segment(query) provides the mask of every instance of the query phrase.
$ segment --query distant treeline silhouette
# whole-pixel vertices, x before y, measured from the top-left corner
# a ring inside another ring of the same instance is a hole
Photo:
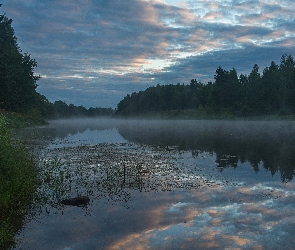
[[[261,75],[258,71],[259,67],[256,63],[249,75],[242,74],[238,77],[237,72],[234,68],[228,71],[218,67],[214,76],[215,81],[204,84],[193,78],[189,84],[166,85],[150,87],[143,91],[129,95],[119,102],[117,106],[116,114],[125,116],[142,115],[153,113],[164,113],[177,114],[181,112],[190,110],[197,116],[211,116],[223,114],[236,116],[283,115],[295,115],[295,64],[292,56],[284,54],[281,58],[279,65],[272,61],[270,66],[265,68]],[[0,16],[0,109],[13,112],[26,113],[38,111],[43,117],[95,116],[100,115],[111,115],[114,111],[110,108],[91,108],[87,109],[82,106],[68,105],[61,101],[50,103],[45,96],[36,92],[37,82],[41,77],[33,72],[38,63],[27,53],[23,54],[17,43],[17,39],[11,26],[12,20],[1,14]]]
[[[265,68],[261,75],[259,72],[259,66],[255,64],[250,74],[246,75],[242,74],[238,77],[237,72],[234,68],[228,71],[218,67],[214,76],[215,81],[207,84],[199,82],[195,79],[191,80],[190,84],[164,85],[158,85],[136,93],[128,94],[124,99],[119,102],[116,114],[126,116],[172,111],[194,110],[195,114],[204,115],[210,115],[229,114],[234,116],[285,115],[295,115],[295,64],[292,55],[282,55],[279,66],[273,60],[270,66]]]
[[[23,54],[17,43],[17,39],[12,28],[12,19],[7,18],[6,15],[0,15],[0,110],[22,113],[38,114],[44,117],[61,117],[84,116],[103,116],[113,114],[113,109],[109,108],[92,108],[87,109],[82,106],[76,106],[73,104],[68,105],[61,101],[57,101],[54,103],[49,102],[47,98],[36,91],[37,86],[37,82],[41,77],[35,74],[34,69],[38,66],[34,58],[33,60],[27,52]]]
[[[109,116],[113,115],[114,111],[112,108],[100,108],[96,107],[96,108],[91,107],[87,109],[85,107],[81,106],[76,106],[73,104],[69,104],[69,105],[64,102],[60,100],[54,102],[53,107],[54,112],[50,116],[55,118],[72,117],[86,117],[105,116]]]

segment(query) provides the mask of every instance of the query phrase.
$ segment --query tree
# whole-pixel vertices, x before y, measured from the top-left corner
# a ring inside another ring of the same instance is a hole
[[[65,117],[69,116],[68,111],[68,105],[64,102],[60,100],[59,101],[55,101],[54,103],[55,113],[59,115],[57,116]]]
[[[208,114],[221,115],[252,116],[276,114],[281,115],[295,114],[295,63],[292,56],[283,55],[279,66],[272,61],[270,67],[264,68],[262,76],[259,72],[259,68],[257,64],[254,65],[252,70],[248,76],[243,74],[238,78],[235,67],[228,71],[218,67],[214,76],[215,82],[208,82],[208,84],[203,84],[194,79],[192,79],[189,85],[180,84],[174,85],[171,84],[162,86],[150,87],[146,90],[126,96],[118,105],[117,114],[125,115],[144,114],[155,111],[164,112],[174,110],[196,109],[204,111]]]
[[[278,82],[279,80],[280,86],[280,93],[281,97],[279,101],[279,103],[280,107],[283,112],[295,112],[295,63],[292,56],[290,55],[283,55],[281,58],[280,64],[279,71],[280,72]]]
[[[263,105],[264,99],[264,89],[261,80],[261,76],[259,72],[259,67],[256,63],[248,77],[248,90],[250,91],[247,91],[248,96],[246,98],[248,107],[250,107],[251,113],[256,115],[261,114],[265,108],[265,105]]]
[[[0,15],[0,90],[0,108],[10,111],[22,112],[26,112],[34,108],[38,109],[39,105],[39,101],[45,99],[40,97],[40,94],[36,92],[37,82],[40,78],[40,76],[34,74],[34,68],[37,67],[37,62],[33,59],[32,59],[28,53],[22,54],[21,50],[18,46],[16,37],[13,29],[11,25],[12,19],[7,18],[5,15]]]
[[[215,81],[214,86],[214,95],[215,103],[216,107],[224,108],[229,110],[233,110],[234,108],[234,104],[238,102],[239,100],[239,82],[236,71],[233,67],[233,69],[229,71],[227,71],[223,69],[219,66],[216,71],[216,73],[214,77]]]
[[[277,111],[279,106],[278,104],[279,94],[278,88],[279,84],[278,82],[279,74],[279,66],[273,61],[272,60],[270,67],[266,67],[263,71],[263,75],[261,79],[262,82],[261,93],[259,97],[261,104],[260,106],[262,107],[264,112],[272,113]]]

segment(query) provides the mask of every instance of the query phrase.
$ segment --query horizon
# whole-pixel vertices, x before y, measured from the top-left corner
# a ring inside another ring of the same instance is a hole
[[[213,81],[215,72],[218,67],[228,70],[235,68],[238,74],[249,74],[256,63],[261,71],[273,61],[278,63],[283,53],[294,56],[295,46],[295,20],[293,16],[295,9],[292,0],[274,1],[240,1],[236,0],[222,1],[192,1],[162,0],[98,1],[51,1],[45,0],[41,2],[36,0],[25,2],[18,0],[2,0],[0,11],[13,20],[12,24],[19,47],[24,53],[28,52],[39,64],[34,71],[42,77],[38,83],[37,91],[47,97],[50,102],[61,100],[68,104],[87,107],[116,108],[118,103],[128,94],[144,90],[151,86],[183,83],[188,85],[192,78],[205,84],[209,81]]]

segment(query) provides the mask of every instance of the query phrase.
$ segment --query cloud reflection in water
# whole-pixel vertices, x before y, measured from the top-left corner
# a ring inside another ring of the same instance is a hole
[[[206,249],[226,248],[247,249],[277,249],[283,247],[291,250],[295,243],[294,237],[295,229],[295,190],[293,178],[294,173],[292,147],[294,124],[286,122],[270,124],[266,122],[251,122],[247,124],[240,122],[224,123],[187,121],[161,122],[149,121],[143,126],[141,122],[128,121],[116,125],[124,138],[137,143],[104,143],[95,145],[71,146],[64,148],[47,147],[41,156],[48,159],[58,155],[63,158],[63,165],[76,168],[80,163],[88,179],[99,181],[86,183],[85,190],[80,185],[80,191],[92,191],[89,195],[93,201],[87,213],[79,208],[64,207],[62,211],[51,208],[51,213],[29,223],[22,232],[25,243],[20,244],[18,249],[24,248],[61,249],[136,249],[192,249],[196,247]],[[112,181],[107,182],[105,177],[108,169],[112,168],[119,173],[124,165],[129,168],[136,166],[138,161],[146,172],[142,172],[140,185],[131,184],[124,186],[125,182],[118,177]],[[128,195],[128,199],[120,198],[120,189]],[[184,135],[188,135],[186,140],[178,140]],[[72,128],[71,132],[84,130]],[[266,165],[268,161],[272,163],[271,168]],[[102,184],[108,187],[101,190]],[[68,133],[63,132],[66,139]],[[100,185],[93,187],[91,183]]]

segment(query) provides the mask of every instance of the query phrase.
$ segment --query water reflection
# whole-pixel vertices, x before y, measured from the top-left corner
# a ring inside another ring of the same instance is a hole
[[[20,233],[17,249],[171,249],[224,249],[228,247],[238,249],[276,249],[284,245],[284,249],[292,249],[294,245],[294,204],[295,198],[294,181],[286,182],[277,181],[268,174],[264,179],[261,169],[266,168],[266,164],[276,165],[275,171],[282,173],[284,165],[293,159],[291,153],[294,123],[240,122],[187,121],[121,121],[106,123],[95,121],[101,130],[96,130],[95,126],[88,130],[88,125],[82,121],[68,124],[63,123],[64,129],[52,128],[50,138],[54,146],[45,145],[39,152],[41,179],[43,184],[40,188],[35,210],[40,214],[30,221]],[[79,144],[79,133],[95,131],[117,133],[117,129],[128,142],[112,143],[102,142],[101,136],[95,144],[87,144],[88,139]],[[64,206],[59,201],[76,196],[86,196],[90,198],[90,205],[83,207]],[[55,140],[56,130],[63,139]],[[293,174],[283,180],[292,180]],[[71,127],[71,134],[66,129],[67,125]],[[281,157],[290,158],[284,161]],[[249,161],[257,174],[252,170]]]
[[[282,182],[291,181],[295,172],[295,122],[242,121],[178,121],[160,122],[156,121],[142,122],[139,121],[134,124],[130,123],[119,127],[119,131],[122,136],[130,141],[147,144],[166,146],[176,145],[182,150],[191,150],[193,155],[197,155],[198,151],[207,151],[216,153],[216,161],[220,170],[230,167],[236,168],[239,164],[248,161],[252,166],[254,171],[258,173],[260,164],[273,175],[278,172],[280,173]]]
[[[206,169],[207,173],[202,167],[187,163],[184,164],[178,159],[183,157],[177,153],[177,149],[168,151],[160,148],[151,148],[147,146],[125,143],[120,143],[112,144],[103,143],[95,145],[84,145],[84,146],[56,148],[48,147],[40,156],[40,173],[41,185],[38,191],[36,203],[41,209],[38,213],[49,213],[52,208],[63,211],[64,207],[61,201],[75,197],[89,197],[93,200],[107,199],[111,203],[119,203],[128,208],[131,196],[129,191],[136,190],[141,192],[162,191],[170,191],[178,189],[194,189],[207,187],[234,186],[242,185],[242,183],[233,182],[211,172],[207,165]]]
[[[235,168],[242,164],[249,162],[255,172],[258,173],[260,169],[265,169],[272,175],[279,173],[283,182],[291,181],[295,173],[295,122],[291,121],[190,121],[176,120],[172,121],[154,120],[130,120],[108,119],[77,119],[73,120],[56,120],[51,122],[50,126],[45,127],[38,129],[28,129],[21,132],[23,137],[26,136],[30,138],[31,145],[35,137],[35,145],[51,141],[50,147],[54,147],[75,146],[87,144],[125,142],[129,141],[147,145],[151,145],[165,147],[168,151],[170,146],[175,146],[180,150],[191,150],[192,156],[197,157],[200,152],[207,152],[216,154],[216,162],[220,172],[230,167]],[[97,132],[102,130],[102,134]],[[119,134],[115,131],[119,130]]]
[[[20,138],[25,142],[32,148],[32,146],[48,146],[53,147],[76,146],[86,144],[109,143],[122,142],[126,142],[115,130],[124,120],[111,119],[93,118],[78,118],[76,119],[66,119],[54,120],[50,121],[50,125],[40,127],[28,128],[23,129],[15,131],[15,135]]]

